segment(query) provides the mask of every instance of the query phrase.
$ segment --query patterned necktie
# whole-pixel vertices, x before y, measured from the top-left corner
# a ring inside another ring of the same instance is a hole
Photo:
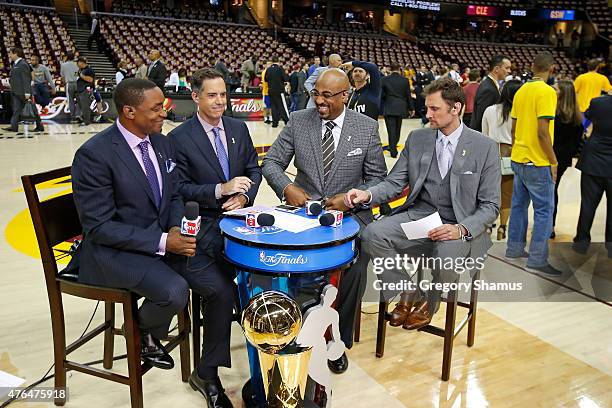
[[[446,175],[451,166],[452,162],[451,144],[447,137],[440,137],[440,148],[438,149],[437,156],[439,170],[442,180]]]
[[[212,130],[215,137],[215,144],[217,155],[219,162],[224,174],[226,181],[229,181],[230,177],[229,161],[227,153],[223,144],[221,140],[220,129],[221,128],[215,127]]]
[[[161,200],[160,188],[155,168],[150,158],[149,153],[148,147],[149,143],[148,141],[143,141],[138,144],[140,149],[145,170],[145,174],[152,191],[154,198],[156,207],[159,208]]]
[[[332,130],[336,125],[333,121],[330,121],[325,124],[327,128],[323,137],[322,145],[323,157],[324,179],[326,183],[334,160],[334,155],[335,151],[334,146],[334,140]]]

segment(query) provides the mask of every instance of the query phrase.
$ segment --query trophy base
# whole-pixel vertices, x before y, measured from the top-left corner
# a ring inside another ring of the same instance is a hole
[[[267,402],[258,402],[252,388],[252,384],[250,379],[243,385],[242,392],[242,397],[244,404],[245,408],[267,408]],[[320,408],[312,401],[306,401],[306,399],[303,403],[303,408]]]

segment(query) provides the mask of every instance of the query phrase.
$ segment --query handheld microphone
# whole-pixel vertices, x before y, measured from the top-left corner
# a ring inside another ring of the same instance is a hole
[[[265,226],[273,226],[275,222],[275,218],[274,215],[266,213],[250,213],[245,215],[245,222],[247,227],[254,228]]]
[[[322,226],[328,226],[337,227],[342,225],[343,215],[343,211],[330,210],[319,216],[319,221]]]
[[[317,216],[321,214],[323,210],[323,206],[322,201],[312,200],[308,200],[305,202],[306,214],[308,215]]]
[[[199,215],[199,204],[194,201],[190,201],[185,204],[185,214],[182,219],[181,226],[181,234],[185,236],[191,236],[196,237],[200,229],[201,222],[201,218]]]

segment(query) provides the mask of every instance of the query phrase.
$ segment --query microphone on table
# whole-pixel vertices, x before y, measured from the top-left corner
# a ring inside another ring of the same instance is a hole
[[[201,223],[201,218],[199,215],[199,204],[194,201],[190,201],[185,204],[185,214],[181,222],[181,234],[185,236],[189,236],[196,237],[199,232]]]
[[[314,200],[307,200],[305,203],[306,214],[309,215],[315,216],[319,216],[323,211],[323,205],[322,201]]]
[[[274,215],[266,213],[250,213],[245,215],[245,220],[246,226],[252,228],[262,227],[269,226],[273,226],[275,222],[275,218]]]
[[[342,211],[333,210],[329,210],[319,216],[319,221],[322,226],[328,226],[337,227],[342,225],[343,215]]]

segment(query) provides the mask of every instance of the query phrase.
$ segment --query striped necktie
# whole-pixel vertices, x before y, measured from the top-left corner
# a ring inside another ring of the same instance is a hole
[[[333,121],[330,121],[325,124],[326,128],[327,128],[323,137],[322,144],[323,158],[324,178],[324,182],[327,182],[328,177],[331,170],[334,159],[335,148],[334,147],[334,140],[332,130],[336,125]]]
[[[221,128],[215,127],[212,130],[215,137],[215,147],[220,165],[224,174],[226,181],[230,181],[230,172],[229,161],[227,153],[223,144],[221,140],[220,129]]]
[[[160,206],[161,199],[160,186],[158,180],[157,174],[154,166],[149,155],[148,147],[149,143],[148,141],[143,141],[138,144],[140,149],[142,157],[146,177],[152,191],[156,206],[158,209]]]

